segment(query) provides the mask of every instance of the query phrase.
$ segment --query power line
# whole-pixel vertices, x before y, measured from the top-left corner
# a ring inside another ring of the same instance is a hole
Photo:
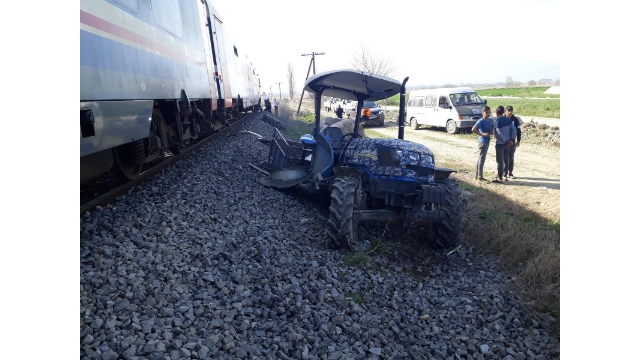
[[[308,78],[312,65],[313,67],[313,72],[314,76],[316,74],[315,63],[315,56],[318,55],[323,55],[326,53],[322,52],[313,52],[309,54],[303,54],[300,56],[312,56],[310,63],[309,69],[307,75],[305,79],[305,83]],[[301,105],[302,100],[304,96],[304,86],[303,88],[299,104],[298,111],[297,109],[297,114],[299,114],[299,112]]]

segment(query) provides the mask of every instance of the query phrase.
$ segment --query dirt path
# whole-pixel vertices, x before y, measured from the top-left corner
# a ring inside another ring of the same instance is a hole
[[[528,144],[523,140],[515,155],[514,175],[518,178],[505,184],[481,183],[480,186],[487,187],[546,217],[551,221],[559,221],[560,213],[560,152],[558,148],[550,148],[532,144]],[[477,153],[477,138],[449,134],[441,130],[422,128],[415,130],[405,126],[405,139],[426,145],[434,152],[437,165],[453,168],[459,171],[455,176],[473,183]],[[489,149],[484,168],[485,178],[493,179],[497,172],[497,166],[495,160],[495,138],[492,138],[492,144]],[[370,136],[377,133],[386,137],[397,138],[398,128],[388,123],[385,128],[367,128],[366,132],[371,132]]]
[[[560,222],[560,153],[559,148],[542,146],[528,143],[523,139],[515,154],[514,174],[518,178],[504,184],[486,183],[474,183],[475,167],[477,156],[477,137],[473,137],[450,134],[443,130],[422,127],[418,130],[414,130],[409,127],[405,127],[405,139],[426,145],[435,155],[437,165],[452,168],[458,171],[454,177],[485,188],[507,198],[516,203],[543,216],[551,222]],[[365,133],[372,132],[368,136],[375,135],[392,138],[397,138],[399,128],[392,122],[387,122],[385,127],[366,127]],[[486,179],[493,179],[497,172],[497,166],[495,160],[495,137],[492,140],[485,163],[484,171]],[[302,108],[312,112],[311,105],[303,104]],[[335,116],[330,113],[322,110],[321,116]],[[295,107],[290,105],[293,110],[297,109],[297,103]]]

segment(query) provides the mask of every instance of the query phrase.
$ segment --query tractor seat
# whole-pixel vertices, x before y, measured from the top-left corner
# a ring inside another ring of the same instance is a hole
[[[340,143],[340,138],[344,135],[341,129],[337,127],[327,127],[322,130],[321,134],[325,136],[331,140],[331,145],[332,149],[336,150],[340,150],[343,148],[343,144]]]

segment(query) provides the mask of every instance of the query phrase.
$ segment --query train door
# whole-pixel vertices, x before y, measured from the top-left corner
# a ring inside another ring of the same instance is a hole
[[[214,16],[213,16],[212,26],[216,52],[218,56],[218,63],[217,61],[218,72],[216,77],[221,89],[221,96],[224,100],[224,106],[228,108],[232,107],[232,103],[231,86],[230,88],[231,80],[229,74],[226,47],[224,42],[225,40],[224,32],[221,20]]]
[[[201,28],[204,45],[204,50],[211,97],[211,110],[217,110],[217,102],[219,91],[215,88],[217,88],[215,77],[216,68],[215,67],[213,49],[213,39],[211,29],[209,11],[207,3],[202,1],[199,9],[201,24]]]

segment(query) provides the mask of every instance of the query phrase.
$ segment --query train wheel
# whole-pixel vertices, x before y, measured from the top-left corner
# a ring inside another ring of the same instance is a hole
[[[120,180],[124,182],[132,181],[139,177],[139,176],[142,171],[145,155],[144,145],[143,140],[139,140],[116,147],[113,151],[114,163],[112,169],[112,173]]]

